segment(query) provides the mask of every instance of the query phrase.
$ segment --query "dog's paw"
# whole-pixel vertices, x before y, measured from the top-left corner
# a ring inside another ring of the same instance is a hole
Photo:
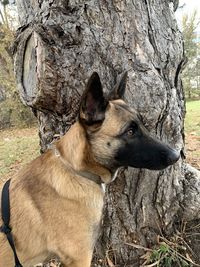
[[[51,259],[47,264],[46,262],[43,266],[42,264],[42,267],[62,267],[62,265],[58,259]],[[40,267],[40,266],[41,265],[37,266]]]

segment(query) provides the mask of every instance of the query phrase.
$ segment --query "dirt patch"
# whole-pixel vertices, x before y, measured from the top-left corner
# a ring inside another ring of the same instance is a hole
[[[38,133],[38,131],[37,127],[33,127],[35,128],[22,128],[18,129],[14,128],[10,128],[5,130],[0,130],[0,138],[3,139],[7,139],[15,137],[21,137],[23,138],[25,135],[26,137],[29,136],[37,135]]]
[[[194,133],[190,132],[192,133],[186,134],[185,142],[186,140],[186,159],[187,163],[191,164],[191,165],[199,170],[200,170],[200,136],[196,135],[195,131]]]

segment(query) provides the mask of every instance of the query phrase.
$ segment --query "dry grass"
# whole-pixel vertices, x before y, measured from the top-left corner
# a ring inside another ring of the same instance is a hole
[[[5,130],[1,130],[0,133],[0,177],[4,180],[11,176],[16,172],[25,164],[29,162],[34,158],[39,155],[39,139],[36,128],[15,129],[11,129]]]

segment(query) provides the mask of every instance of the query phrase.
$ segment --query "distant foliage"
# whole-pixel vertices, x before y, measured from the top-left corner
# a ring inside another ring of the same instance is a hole
[[[15,33],[15,29],[17,25],[17,17],[16,19],[17,14],[9,4],[9,2],[4,0],[0,0],[0,129],[5,128],[12,126],[27,126],[31,125],[34,121],[34,117],[29,109],[22,104],[19,98],[16,86],[14,75],[13,66],[13,62],[11,48],[14,38]],[[15,13],[16,15],[10,15]]]
[[[195,10],[190,17],[187,13],[182,18],[182,26],[185,49],[185,50],[187,61],[186,67],[184,71],[183,72],[183,81],[186,94],[186,97],[190,99],[193,98],[200,98],[200,40],[200,33],[196,31],[200,21],[197,18],[197,11]]]

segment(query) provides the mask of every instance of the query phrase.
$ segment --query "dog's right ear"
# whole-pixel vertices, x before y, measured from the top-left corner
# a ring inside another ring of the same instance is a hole
[[[121,76],[117,83],[114,87],[114,88],[110,93],[108,97],[110,100],[123,99],[124,97],[126,86],[128,73],[126,70]]]
[[[103,91],[101,83],[100,78],[97,72],[94,72],[89,79],[81,101],[79,117],[79,119],[83,122],[88,125],[92,125],[96,123],[100,123],[104,120],[105,116],[105,112],[108,102],[104,97]]]

